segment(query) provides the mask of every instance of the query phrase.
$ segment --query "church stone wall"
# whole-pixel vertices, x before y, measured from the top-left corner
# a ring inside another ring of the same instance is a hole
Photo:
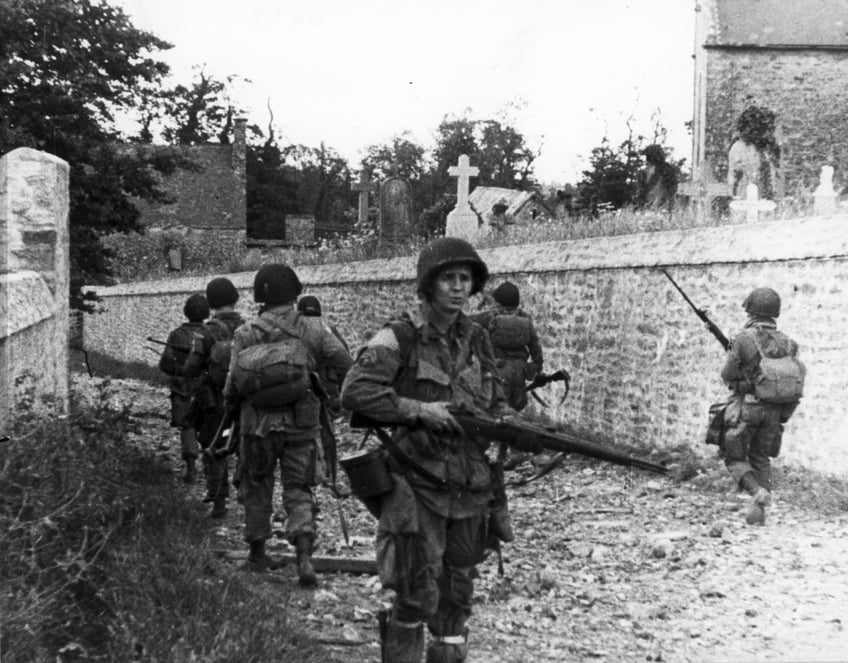
[[[837,475],[848,476],[848,342],[843,331],[848,327],[848,217],[827,219],[805,219],[508,247],[480,251],[492,271],[491,288],[508,278],[520,286],[523,306],[536,317],[548,371],[566,367],[572,375],[572,390],[563,405],[547,412],[595,439],[616,443],[639,443],[666,449],[683,443],[704,454],[714,452],[702,445],[709,403],[721,400],[728,394],[718,375],[725,356],[722,349],[657,268],[665,266],[698,305],[709,309],[715,322],[731,337],[745,322],[741,302],[752,288],[769,284],[784,296],[780,326],[797,340],[809,373],[806,395],[787,429],[783,458]],[[356,349],[388,318],[415,305],[415,259],[402,259],[296,268],[307,293],[319,297],[326,317]],[[97,291],[104,299],[104,313],[85,319],[85,345],[127,361],[157,362],[154,354],[143,348],[146,335],[162,338],[181,321],[181,308],[188,294],[204,289],[207,278],[126,285]],[[253,272],[230,276],[242,294],[238,307],[245,316],[254,313],[251,289]],[[558,402],[560,386],[550,386],[548,401]]]
[[[727,177],[727,153],[732,143],[735,123],[742,111],[752,103],[769,108],[776,113],[783,150],[781,161],[786,195],[793,196],[803,191],[812,192],[818,183],[821,167],[827,164],[835,166],[834,184],[838,192],[848,185],[848,116],[845,111],[848,106],[848,51],[744,49],[740,48],[708,48],[705,157],[716,165],[716,174],[720,177]]]

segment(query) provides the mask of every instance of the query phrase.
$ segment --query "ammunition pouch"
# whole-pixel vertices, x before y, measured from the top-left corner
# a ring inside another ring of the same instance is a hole
[[[722,449],[724,448],[725,428],[725,412],[728,402],[711,404],[709,408],[708,425],[705,439],[705,443],[709,445],[715,445]]]
[[[393,481],[387,463],[387,452],[383,449],[375,449],[366,452],[340,459],[339,463],[348,478],[352,492],[366,507],[375,517],[379,518],[380,514],[381,497],[393,489]]]

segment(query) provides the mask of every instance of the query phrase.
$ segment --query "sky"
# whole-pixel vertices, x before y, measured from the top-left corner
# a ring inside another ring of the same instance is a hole
[[[205,71],[221,81],[233,73],[252,82],[233,85],[233,99],[248,110],[248,121],[266,129],[271,105],[280,142],[318,146],[322,141],[346,158],[355,171],[368,145],[383,144],[405,131],[426,148],[433,147],[436,128],[446,115],[505,120],[521,132],[532,150],[541,152],[535,163],[536,178],[544,183],[577,182],[592,150],[607,135],[615,145],[626,137],[628,118],[637,133],[653,136],[653,117],[660,117],[675,157],[691,158],[691,142],[685,124],[693,115],[694,2],[690,0],[562,0],[417,0],[108,0],[124,9],[135,26],[153,33],[175,46],[159,56],[171,65],[175,82],[190,82],[192,65],[204,65]]]

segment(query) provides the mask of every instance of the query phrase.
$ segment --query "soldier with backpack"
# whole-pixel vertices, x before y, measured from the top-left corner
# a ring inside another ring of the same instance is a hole
[[[159,363],[159,369],[170,376],[171,426],[179,429],[180,435],[182,457],[186,464],[183,480],[187,483],[193,483],[196,473],[195,464],[199,453],[196,426],[199,425],[195,398],[200,386],[200,379],[186,377],[183,373],[183,367],[189,355],[194,336],[202,331],[203,321],[210,315],[210,308],[204,295],[196,292],[186,300],[183,311],[188,321],[170,332],[167,338]]]
[[[331,368],[318,366],[318,373],[327,396],[327,405],[332,415],[336,417],[339,413],[339,393],[344,374],[339,374]],[[298,300],[297,309],[302,315],[310,317],[321,317],[322,313],[320,301],[315,296],[305,295]],[[349,353],[350,347],[335,327],[325,323],[326,328],[335,335]]]
[[[510,407],[520,412],[527,404],[526,380],[530,380],[543,370],[543,354],[531,316],[520,308],[520,296],[518,288],[512,283],[507,281],[499,285],[491,295],[497,305],[492,309],[474,315],[472,319],[488,330],[498,365],[498,369]]]
[[[244,321],[241,315],[234,308],[239,298],[238,291],[229,279],[222,277],[211,279],[206,288],[206,297],[213,315],[205,324],[201,332],[195,335],[191,352],[185,364],[184,373],[189,376],[200,376],[203,382],[198,397],[202,413],[202,423],[198,435],[201,448],[205,450],[211,445],[225,414],[223,391],[230,360],[230,351],[234,332]],[[207,493],[203,501],[212,502],[211,518],[220,519],[226,515],[226,502],[229,492],[228,457],[217,458],[212,454],[204,453],[202,457],[206,481]]]
[[[780,314],[781,301],[777,292],[768,287],[754,289],[742,303],[749,317],[741,333],[733,340],[720,376],[733,393],[724,413],[724,438],[721,447],[726,466],[739,487],[753,496],[745,519],[748,524],[764,524],[765,509],[771,502],[771,459],[779,454],[784,426],[796,408],[803,392],[805,368],[797,358],[798,344],[778,329],[775,320]]]
[[[369,340],[348,373],[342,388],[342,405],[356,414],[395,428],[394,436],[380,435],[389,456],[390,481],[378,500],[377,565],[383,586],[396,590],[392,611],[379,613],[383,663],[419,663],[425,651],[425,622],[431,635],[426,660],[432,663],[458,663],[465,660],[476,565],[484,559],[490,532],[490,510],[498,485],[486,454],[490,440],[466,436],[448,407],[481,410],[497,416],[513,415],[494,376],[496,368],[488,333],[463,313],[470,296],[481,291],[489,274],[487,266],[468,242],[457,238],[439,238],[422,248],[417,268],[418,311],[388,323]],[[539,452],[534,440],[525,440],[523,450]]]
[[[304,316],[294,307],[302,286],[295,272],[285,264],[272,264],[261,267],[254,279],[254,300],[261,305],[258,315],[236,331],[233,341],[231,361],[223,395],[229,412],[239,411],[241,472],[239,488],[245,512],[245,540],[251,546],[246,568],[260,573],[270,567],[264,544],[270,538],[276,466],[280,467],[284,508],[287,516],[286,537],[297,550],[297,571],[300,585],[316,585],[317,579],[311,559],[316,532],[315,516],[317,511],[313,490],[323,475],[320,450],[320,390],[313,374],[320,365],[344,375],[351,363],[350,354],[319,318]]]

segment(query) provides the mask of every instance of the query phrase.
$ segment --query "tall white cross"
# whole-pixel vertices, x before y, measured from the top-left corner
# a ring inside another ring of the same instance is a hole
[[[479,173],[479,168],[471,166],[468,155],[462,153],[459,157],[457,166],[452,166],[448,168],[448,174],[458,178],[457,187],[457,201],[456,208],[463,208],[469,206],[468,202],[469,192],[469,180],[471,176],[476,177]]]
[[[774,210],[776,206],[775,202],[768,200],[760,200],[758,194],[758,189],[755,183],[748,183],[746,190],[746,196],[745,200],[735,200],[730,203],[731,210],[746,212],[746,222],[753,223],[757,222],[759,218],[759,212]]]

